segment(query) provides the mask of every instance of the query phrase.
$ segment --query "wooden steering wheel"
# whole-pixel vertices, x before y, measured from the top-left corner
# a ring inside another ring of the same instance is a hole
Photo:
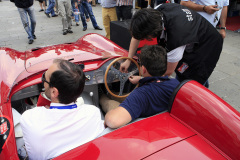
[[[131,92],[127,93],[123,95],[123,92],[124,86],[129,77],[139,72],[139,77],[140,75],[140,68],[138,64],[134,59],[127,57],[120,57],[111,62],[107,68],[105,73],[104,82],[106,88],[109,93],[113,96],[119,98],[124,98],[128,96]],[[108,82],[109,83],[117,81],[118,79],[120,82],[120,90],[118,95],[112,92],[109,88]],[[128,59],[132,62],[129,67],[128,69],[128,73],[122,73],[120,70],[119,72],[120,63],[124,61],[122,60],[126,60]],[[138,87],[138,84],[137,84],[134,89]],[[130,67],[133,66],[135,67]]]

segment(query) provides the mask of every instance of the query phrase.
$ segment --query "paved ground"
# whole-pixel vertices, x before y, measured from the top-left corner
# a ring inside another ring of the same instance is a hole
[[[33,44],[29,45],[28,43],[27,35],[24,30],[17,9],[14,4],[6,0],[0,3],[0,47],[9,47],[20,51],[24,51],[32,48],[49,45],[58,44],[69,42],[74,42],[82,36],[88,33],[97,33],[105,35],[105,30],[101,31],[95,30],[92,26],[91,22],[88,22],[88,31],[82,31],[82,26],[77,26],[73,22],[73,34],[62,35],[62,26],[60,17],[51,18],[47,18],[43,12],[38,12],[40,8],[37,0],[34,4],[37,22],[36,31],[37,40]],[[209,80],[210,84],[210,88],[208,88],[226,101],[236,109],[240,112],[240,52],[240,33],[236,33],[231,31],[227,31],[227,36],[225,39],[222,53],[219,61],[212,75]],[[97,6],[92,8],[98,23],[103,28],[102,22],[101,13],[101,6],[97,5]]]

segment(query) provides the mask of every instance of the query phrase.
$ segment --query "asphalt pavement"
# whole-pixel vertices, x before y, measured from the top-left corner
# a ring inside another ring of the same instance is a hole
[[[7,0],[3,0],[0,4],[0,47],[7,47],[12,48],[19,51],[23,51],[28,50],[32,48],[51,45],[77,41],[79,38],[88,33],[98,33],[102,35],[105,35],[104,27],[103,27],[102,18],[101,7],[98,3],[93,9],[93,12],[96,18],[98,24],[104,30],[95,30],[92,25],[91,21],[87,23],[89,28],[85,31],[82,31],[83,28],[80,22],[80,26],[76,26],[76,24],[74,21],[72,26],[73,34],[62,35],[62,25],[60,16],[48,18],[43,12],[39,12],[40,8],[38,1],[35,1],[34,5],[37,23],[35,33],[37,37],[33,44],[29,45],[28,42],[27,35],[22,25],[20,17],[17,9],[14,4]],[[227,30],[227,35],[224,41],[223,49],[221,55],[220,59],[213,73],[209,79],[210,87],[209,89],[223,99],[240,112],[240,45],[240,33],[235,32]]]

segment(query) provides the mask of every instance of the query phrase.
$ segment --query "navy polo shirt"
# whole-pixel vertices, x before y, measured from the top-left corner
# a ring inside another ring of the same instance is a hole
[[[175,79],[170,79],[166,76],[164,77],[146,77],[140,80],[139,83],[139,87],[134,90],[120,105],[122,107],[126,109],[130,114],[133,120],[140,117],[148,117],[163,111],[167,109],[169,101],[170,98],[174,90],[177,86],[179,83],[179,81]]]

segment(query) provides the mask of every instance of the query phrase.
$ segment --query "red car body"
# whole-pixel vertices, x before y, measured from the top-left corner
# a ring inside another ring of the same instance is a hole
[[[55,158],[56,160],[75,159],[102,159],[106,160],[119,159],[199,159],[240,159],[240,113],[216,95],[195,81],[185,81],[178,86],[172,96],[168,111],[131,123],[82,145]],[[128,52],[104,37],[97,34],[88,34],[77,41],[73,43],[57,45],[33,49],[25,52],[20,52],[7,48],[0,48],[0,117],[1,133],[0,137],[1,141],[0,159],[19,159],[17,151],[13,122],[12,107],[13,107],[11,102],[16,94],[21,95],[21,90],[41,83],[41,77],[43,72],[51,65],[53,60],[57,58],[69,59],[74,58],[72,62],[84,64],[84,72],[86,73],[97,70],[106,63],[116,58],[123,56],[127,56]]]

